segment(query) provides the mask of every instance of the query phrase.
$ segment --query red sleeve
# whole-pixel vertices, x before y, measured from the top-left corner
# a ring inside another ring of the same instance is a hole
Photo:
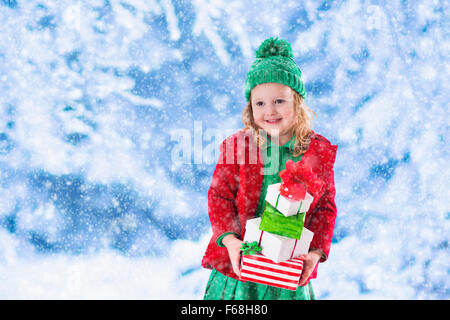
[[[310,245],[310,249],[321,249],[326,256],[320,259],[320,262],[324,262],[328,258],[333,234],[337,210],[335,203],[335,198],[334,169],[330,173],[325,190],[314,209],[311,215],[311,219],[307,227],[314,233],[313,239]]]
[[[238,188],[238,167],[235,160],[236,150],[233,139],[228,138],[220,145],[220,156],[213,175],[211,185],[208,191],[208,212],[211,223],[214,242],[219,237],[226,232],[233,232],[239,234],[241,233],[241,227],[238,218],[236,203],[235,201]]]

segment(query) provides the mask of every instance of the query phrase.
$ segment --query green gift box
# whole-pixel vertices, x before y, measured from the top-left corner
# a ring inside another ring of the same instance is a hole
[[[296,239],[300,239],[304,224],[305,214],[307,213],[298,213],[298,214],[286,217],[281,213],[276,210],[270,203],[266,202],[262,216],[262,220],[259,229],[267,232]]]

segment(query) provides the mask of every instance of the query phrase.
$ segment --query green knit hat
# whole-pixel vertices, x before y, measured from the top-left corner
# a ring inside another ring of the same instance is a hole
[[[251,90],[256,86],[263,83],[273,82],[287,85],[297,92],[305,98],[306,96],[305,88],[302,79],[302,72],[293,59],[293,53],[290,43],[285,40],[270,37],[272,38],[264,40],[256,52],[256,59],[248,71],[245,83],[245,96],[248,103]]]

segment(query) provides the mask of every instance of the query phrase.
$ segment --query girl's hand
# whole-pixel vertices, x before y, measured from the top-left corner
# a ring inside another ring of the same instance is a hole
[[[222,239],[222,243],[224,244],[228,251],[229,256],[231,261],[234,273],[240,277],[240,253],[241,253],[240,249],[243,242],[239,239],[233,234],[229,234]]]
[[[313,271],[316,265],[320,259],[322,254],[320,250],[313,250],[306,254],[305,254],[299,257],[303,258],[303,268],[300,280],[299,281],[299,286],[304,286],[307,280]]]

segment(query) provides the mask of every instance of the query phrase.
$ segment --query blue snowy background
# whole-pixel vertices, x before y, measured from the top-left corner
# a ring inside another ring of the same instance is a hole
[[[448,3],[444,1],[300,1],[156,0],[30,1],[0,0],[0,74],[0,299],[80,298],[85,299],[201,299],[210,272],[199,265],[211,231],[207,211],[207,193],[218,154],[218,145],[225,137],[242,127],[241,112],[244,106],[243,81],[260,42],[273,35],[292,43],[295,59],[302,70],[308,95],[307,104],[319,115],[312,128],[339,146],[335,169],[338,215],[329,261],[319,267],[319,278],[312,283],[319,299],[450,299],[449,221],[450,217],[449,124],[448,119],[450,55]]]

